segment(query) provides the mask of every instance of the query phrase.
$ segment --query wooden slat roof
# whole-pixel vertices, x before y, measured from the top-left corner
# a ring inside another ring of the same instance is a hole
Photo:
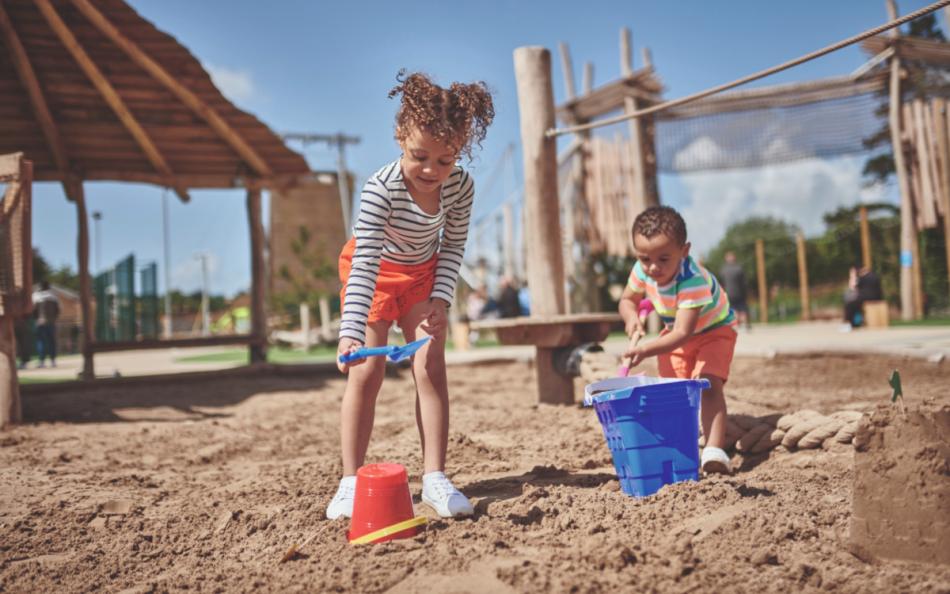
[[[188,188],[222,188],[239,186],[254,178],[271,185],[287,183],[310,170],[305,160],[257,118],[235,107],[219,92],[197,59],[171,36],[155,28],[121,0],[0,0],[0,154],[22,151],[34,164],[34,180],[97,180],[138,181],[174,188],[181,193]],[[43,121],[44,106],[52,121],[52,130]],[[110,86],[115,95],[107,100]]]
[[[950,65],[950,43],[904,36],[896,38],[882,35],[878,35],[867,39],[861,42],[861,47],[870,54],[878,54],[889,47],[895,47],[899,57],[914,60],[938,64]]]

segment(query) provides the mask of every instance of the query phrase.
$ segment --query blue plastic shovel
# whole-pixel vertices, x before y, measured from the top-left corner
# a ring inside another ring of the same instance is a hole
[[[432,336],[427,336],[423,338],[401,346],[366,347],[358,349],[354,352],[341,355],[339,359],[341,363],[347,363],[372,356],[387,356],[390,361],[397,362],[409,357],[430,340]]]

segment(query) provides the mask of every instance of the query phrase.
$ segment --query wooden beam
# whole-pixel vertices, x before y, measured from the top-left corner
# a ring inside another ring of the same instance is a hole
[[[796,233],[796,247],[798,267],[801,308],[801,320],[810,320],[810,295],[807,264],[806,244],[802,233]]]
[[[94,26],[114,43],[134,62],[146,71],[200,117],[206,121],[212,129],[246,161],[258,176],[272,176],[272,170],[264,160],[245,140],[238,132],[219,115],[217,111],[210,107],[193,92],[183,85],[162,66],[148,55],[135,43],[129,39],[116,27],[88,0],[72,0],[73,3]]]
[[[768,302],[767,285],[764,250],[764,241],[758,238],[755,242],[755,249],[757,268],[757,274],[759,305],[759,321],[762,323],[768,323]]]
[[[582,80],[582,93],[586,95],[592,92],[594,81],[594,64],[588,61],[584,63],[584,66]]]
[[[150,137],[138,122],[116,90],[84,49],[52,5],[49,0],[34,0],[34,2],[54,32],[85,74],[143,151],[151,164],[158,172],[167,177],[173,177],[173,172]],[[183,187],[173,187],[176,193],[183,202],[191,200]]]
[[[3,35],[10,53],[18,78],[27,91],[32,110],[40,126],[55,164],[63,180],[68,180],[72,175],[70,161],[65,145],[50,111],[34,69],[4,6],[0,2],[0,31]],[[67,181],[63,186],[69,200],[75,200],[70,193],[71,184]]]
[[[898,57],[904,59],[924,62],[933,65],[950,65],[950,44],[944,42],[907,37],[902,37],[896,41],[890,36],[879,35],[865,40],[861,42],[861,48],[875,56],[889,47],[894,47]]]
[[[935,129],[938,141],[938,149],[942,157],[943,165],[941,172],[941,182],[943,189],[942,196],[944,201],[943,206],[944,239],[947,263],[948,277],[948,286],[950,286],[950,113],[948,113],[948,102],[944,99],[935,99],[933,107],[934,111]]]
[[[860,232],[862,251],[862,262],[864,267],[870,269],[872,266],[872,259],[869,226],[867,209],[864,205],[859,208]]]
[[[251,265],[251,335],[256,339],[250,346],[250,363],[261,363],[266,362],[266,339],[267,335],[265,297],[265,266],[264,259],[265,237],[262,221],[261,196],[261,188],[253,185],[247,189],[247,209],[250,233]]]
[[[0,429],[4,429],[12,425],[19,424],[22,420],[22,412],[18,378],[17,373],[16,350],[13,316],[0,316]]]
[[[177,185],[192,188],[224,189],[231,188],[246,188],[249,182],[247,178],[232,175],[216,174],[175,174],[169,177],[158,173],[149,173],[140,171],[95,169],[83,171],[83,177],[84,181],[120,181],[152,184],[165,187],[173,187]],[[254,181],[262,186],[271,189],[287,189],[295,186],[302,177],[298,175],[279,175],[268,178],[261,178]],[[61,177],[55,172],[48,171],[38,175],[35,181],[61,181]]]
[[[78,181],[72,191],[75,197],[78,225],[77,250],[80,290],[80,299],[82,322],[82,338],[83,370],[81,374],[82,378],[91,380],[95,378],[94,367],[94,354],[92,347],[94,340],[91,285],[91,280],[88,263],[89,259],[89,243],[88,220],[83,185]]]
[[[565,86],[566,100],[572,100],[576,96],[572,62],[568,45],[561,41],[558,45]]]
[[[659,94],[662,90],[662,86],[653,75],[651,70],[642,69],[633,72],[630,76],[609,82],[570,101],[566,101],[557,107],[557,116],[563,121],[569,121],[572,117],[579,121],[588,121],[624,107],[624,97],[633,96],[642,101],[647,105],[651,105],[659,100]]]

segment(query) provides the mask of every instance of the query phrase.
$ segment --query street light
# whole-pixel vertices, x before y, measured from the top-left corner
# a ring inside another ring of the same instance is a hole
[[[173,328],[172,324],[171,291],[170,259],[169,222],[167,195],[168,191],[165,189],[162,195],[162,207],[164,267],[164,279],[165,289],[164,304],[165,316],[163,333],[165,339],[171,339]]]
[[[101,271],[101,234],[99,222],[102,218],[102,215],[100,211],[93,211],[91,216],[94,222],[95,240],[95,266],[97,272]]]

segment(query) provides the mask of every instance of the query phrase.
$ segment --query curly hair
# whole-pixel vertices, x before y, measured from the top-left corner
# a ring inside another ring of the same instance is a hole
[[[651,238],[662,233],[682,245],[687,242],[687,233],[685,221],[675,209],[665,206],[655,206],[646,209],[637,216],[632,227],[632,236],[641,235],[647,238]]]
[[[480,81],[468,84],[455,82],[447,89],[438,86],[425,74],[417,72],[407,74],[405,70],[400,70],[397,79],[398,84],[389,92],[389,99],[401,94],[401,105],[396,116],[395,137],[400,143],[409,136],[413,127],[420,128],[438,140],[446,143],[471,159],[473,143],[480,146],[494,117],[494,108],[490,92],[486,83]]]

